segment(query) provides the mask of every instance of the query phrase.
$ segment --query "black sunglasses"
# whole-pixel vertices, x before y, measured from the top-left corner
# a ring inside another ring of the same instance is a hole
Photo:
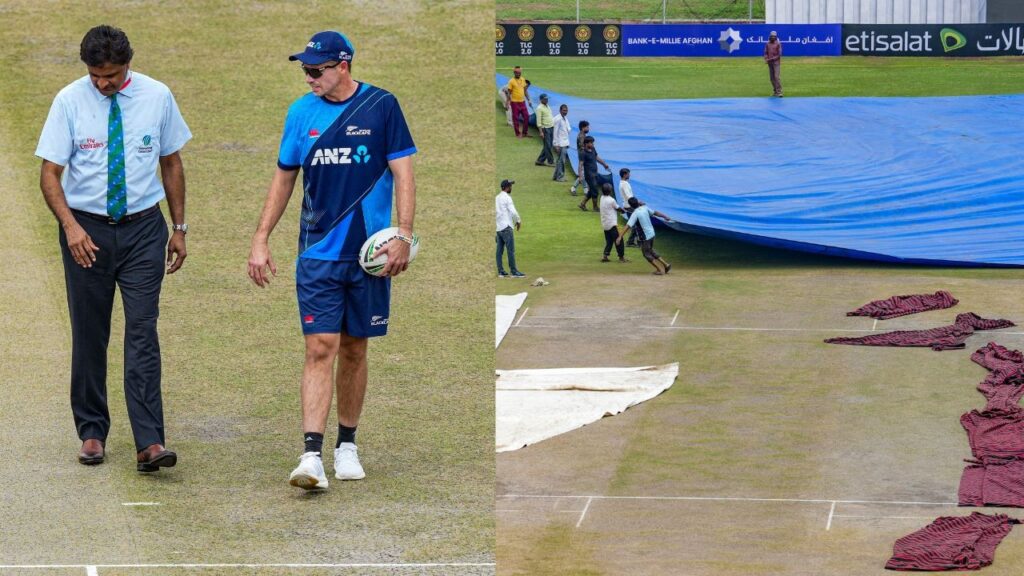
[[[331,65],[327,65],[319,67],[312,67],[300,66],[304,73],[314,79],[319,79],[322,75],[324,70],[331,68],[337,67],[341,62]]]

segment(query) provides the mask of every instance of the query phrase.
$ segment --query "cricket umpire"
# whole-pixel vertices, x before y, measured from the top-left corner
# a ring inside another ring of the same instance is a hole
[[[106,390],[108,344],[115,287],[120,289],[125,317],[124,354],[124,391],[137,454],[137,471],[152,472],[175,465],[178,456],[166,449],[161,392],[161,360],[157,329],[160,290],[165,273],[176,273],[186,258],[185,187],[184,171],[179,152],[192,137],[167,86],[130,68],[133,52],[125,32],[105,24],[88,30],[81,43],[80,56],[89,73],[65,87],[55,96],[35,153],[42,159],[40,186],[45,200],[58,222],[72,333],[71,407],[82,446],[78,461],[88,465],[103,463],[110,424]],[[173,226],[171,235],[158,203],[166,198]]]

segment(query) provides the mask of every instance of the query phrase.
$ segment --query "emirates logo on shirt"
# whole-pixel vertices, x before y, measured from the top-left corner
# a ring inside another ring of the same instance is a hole
[[[79,145],[80,149],[85,150],[90,150],[102,148],[106,147],[106,142],[99,142],[92,138],[87,138],[85,142]]]

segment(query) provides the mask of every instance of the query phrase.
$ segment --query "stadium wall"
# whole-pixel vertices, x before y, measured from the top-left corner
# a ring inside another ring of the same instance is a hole
[[[935,24],[956,23],[961,24],[986,23],[987,3],[999,0],[766,0],[765,11],[765,23],[786,24],[815,24],[832,23],[855,24]],[[1000,4],[1021,4],[1020,0],[1003,0]]]
[[[988,0],[987,5],[987,22],[992,23],[1007,23],[1024,22],[1024,3],[1019,0]]]

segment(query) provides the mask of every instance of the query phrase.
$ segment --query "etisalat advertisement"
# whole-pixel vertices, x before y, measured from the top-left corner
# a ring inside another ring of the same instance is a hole
[[[535,56],[731,57],[761,57],[771,32],[776,32],[785,56],[837,56],[841,55],[978,57],[983,56],[1024,56],[1024,24],[868,25],[810,24],[621,24],[584,23],[580,24],[499,23],[496,28],[496,55]]]
[[[843,40],[842,51],[844,55],[898,56],[935,56],[964,57],[1024,55],[1024,24],[950,24],[946,25],[842,25]]]

